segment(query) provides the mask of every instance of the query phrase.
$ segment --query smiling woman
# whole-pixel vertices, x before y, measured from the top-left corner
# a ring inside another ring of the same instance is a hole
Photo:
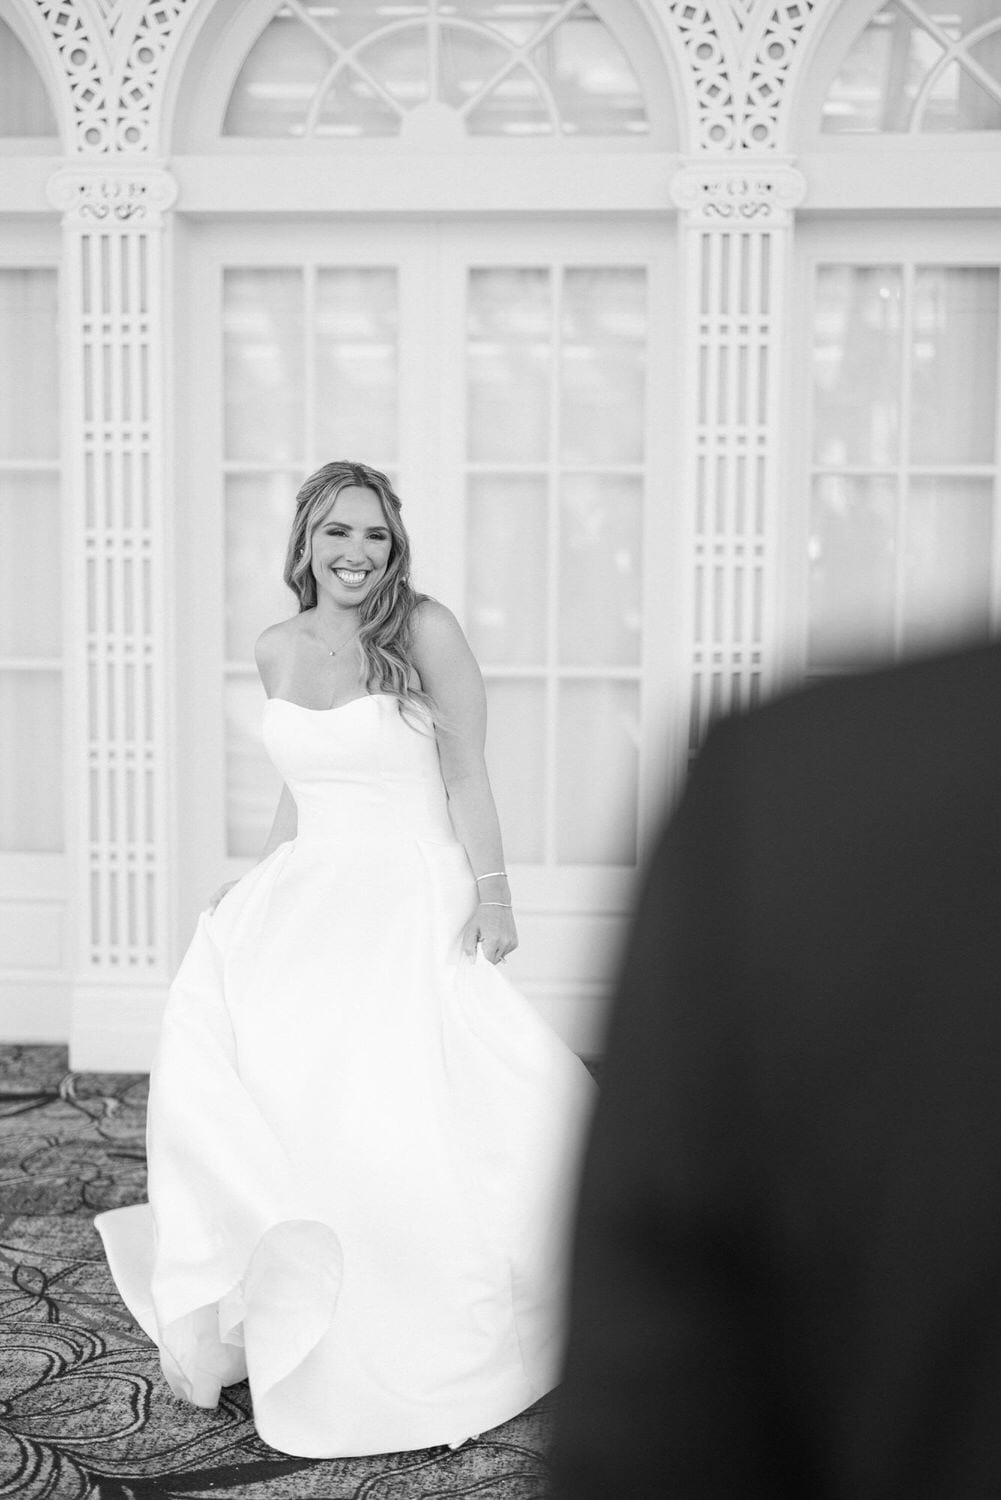
[[[384,475],[361,464],[328,463],[299,490],[284,573],[300,611],[262,633],[255,652],[267,696],[264,743],[285,784],[260,863],[204,911],[169,998],[151,1083],[148,1138],[150,1203],[101,1215],[98,1221],[121,1294],[157,1346],[170,1387],[195,1405],[216,1406],[222,1387],[249,1377],[257,1430],[277,1450],[309,1457],[353,1456],[459,1443],[516,1415],[552,1388],[560,1374],[565,1263],[577,1161],[594,1088],[586,1068],[494,967],[518,944],[498,822],[484,760],[485,692],[477,663],[451,611],[413,590],[400,502]]]
[[[387,689],[406,701],[414,697],[414,667],[405,657],[412,614],[423,599],[410,586],[410,542],[401,519],[401,504],[385,475],[365,465],[334,461],[323,466],[304,483],[298,494],[284,570],[284,581],[298,598],[300,614],[265,631],[254,649],[265,686],[269,687],[276,652],[286,675],[291,675],[290,696],[324,697],[326,707],[353,693],[360,666],[367,691]],[[317,675],[314,649],[319,648],[338,660]],[[342,649],[357,638],[358,652],[340,656]]]

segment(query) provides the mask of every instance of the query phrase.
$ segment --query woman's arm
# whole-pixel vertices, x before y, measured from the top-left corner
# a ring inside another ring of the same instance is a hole
[[[283,783],[271,828],[262,851],[259,862],[267,858],[281,843],[295,838],[297,831],[297,809],[293,798],[287,786]],[[266,629],[255,643],[255,660],[262,684],[270,698],[275,685],[283,634],[280,624]]]
[[[461,629],[451,612],[436,601],[426,600],[415,611],[412,640],[412,657],[423,687],[435,704],[439,757],[454,831],[465,849],[475,876],[490,876],[477,884],[478,904],[463,932],[463,950],[472,957],[480,940],[486,958],[496,963],[517,946],[517,935],[510,905],[510,893],[504,871],[503,847],[497,814],[485,763],[486,699],[481,673]]]
[[[288,787],[283,783],[272,824],[261,854],[257,862],[262,862],[282,843],[295,838],[297,831],[297,808]],[[276,637],[277,627],[269,627],[255,643],[255,659],[262,682],[270,696],[269,682],[273,681],[272,674],[275,664],[275,653],[278,643]],[[225,883],[214,892],[207,902],[207,910],[212,913],[226,892],[239,882],[232,880]]]

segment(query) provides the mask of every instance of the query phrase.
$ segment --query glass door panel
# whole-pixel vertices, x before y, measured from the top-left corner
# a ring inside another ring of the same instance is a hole
[[[268,832],[280,784],[260,742],[261,692],[253,660],[253,644],[264,627],[296,612],[296,600],[280,579],[296,493],[305,475],[332,457],[356,458],[391,471],[398,460],[398,372],[397,273],[394,267],[323,264],[305,260],[297,266],[224,267],[222,283],[225,685],[226,835],[229,856],[258,855]]]
[[[813,276],[812,498],[807,549],[806,672],[814,676],[986,634],[998,618],[1001,489],[1001,435],[998,420],[1000,261],[996,249],[993,264],[938,263],[919,253],[892,263],[850,259],[819,262]]]
[[[39,598],[40,562],[49,580],[62,576],[58,396],[59,390],[57,273],[48,266],[0,266],[0,345],[7,355],[0,363],[0,633],[0,722],[4,727],[0,757],[0,853],[56,853],[64,848],[62,740],[62,628],[59,587],[47,587]]]
[[[644,265],[574,264],[567,257],[542,264],[470,266],[467,273],[466,586],[471,638],[486,672],[490,702],[489,755],[510,862],[628,867],[636,863],[641,650],[641,573],[646,445],[647,273]],[[534,747],[531,818],[524,816],[525,791],[508,776],[505,761],[516,735]]]
[[[356,458],[397,477],[414,546],[414,581],[457,611],[486,677],[489,705],[488,757],[511,865],[542,867],[529,883],[549,900],[622,903],[639,854],[644,733],[663,758],[663,672],[648,686],[648,548],[664,549],[664,520],[652,510],[648,405],[663,406],[663,389],[650,388],[650,305],[659,238],[646,230],[617,233],[555,223],[501,236],[472,225],[355,226],[335,238],[309,229],[247,237],[212,231],[221,324],[219,375],[224,389],[218,447],[222,504],[218,540],[225,692],[215,764],[225,764],[225,813],[216,825],[234,861],[260,854],[280,787],[259,738],[262,699],[252,649],[261,629],[296,610],[280,576],[296,490],[307,472],[332,457]],[[648,725],[651,700],[658,704],[657,728]]]

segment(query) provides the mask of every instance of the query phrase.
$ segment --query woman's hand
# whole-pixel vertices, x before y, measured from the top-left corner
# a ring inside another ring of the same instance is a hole
[[[480,903],[463,930],[461,942],[464,954],[473,960],[478,942],[482,948],[484,957],[494,965],[503,960],[506,955],[518,946],[518,937],[512,912],[509,907]]]
[[[232,887],[238,883],[236,879],[225,883],[214,892],[206,905],[206,909],[209,913],[213,912],[223,897]]]

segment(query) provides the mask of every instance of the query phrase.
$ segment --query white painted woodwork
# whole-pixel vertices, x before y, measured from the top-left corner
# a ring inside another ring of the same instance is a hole
[[[70,715],[70,741],[79,752],[67,768],[75,826],[70,839],[75,925],[72,1046],[77,1066],[97,1066],[115,1029],[107,1024],[107,1007],[136,986],[157,994],[169,980],[170,868],[169,711],[169,603],[170,534],[163,508],[167,480],[163,375],[163,210],[174,200],[174,181],[163,170],[90,168],[60,171],[49,185],[50,198],[63,215],[64,319],[73,332],[67,374],[65,434],[69,468],[69,599],[74,626],[67,662],[76,684]]]
[[[930,12],[927,0],[593,0],[640,84],[650,131],[599,137],[557,131],[521,139],[462,134],[446,109],[410,109],[398,136],[376,139],[245,139],[223,133],[226,108],[245,59],[276,7],[265,0],[0,0],[0,17],[49,96],[50,121],[32,81],[23,98],[5,97],[9,135],[0,138],[0,267],[55,267],[62,214],[60,338],[64,491],[62,651],[17,649],[0,663],[23,693],[41,693],[60,656],[67,847],[0,853],[0,1038],[53,1040],[72,1034],[76,1066],[146,1066],[167,982],[205,895],[246,863],[225,857],[221,448],[211,429],[221,386],[218,277],[224,264],[394,266],[400,283],[398,472],[426,588],[467,610],[469,498],[482,480],[466,448],[465,287],[470,267],[546,267],[557,280],[576,264],[644,265],[649,284],[642,526],[628,541],[641,560],[642,661],[601,662],[603,690],[640,692],[639,854],[709,720],[809,670],[811,484],[848,482],[817,467],[809,382],[821,312],[814,296],[817,266],[897,267],[904,322],[920,307],[921,267],[1001,267],[1001,129],[954,129],[995,117],[944,113],[959,68],[998,77],[998,26],[987,0],[957,0],[960,57],[935,48],[907,130],[869,134],[823,128],[853,89],[855,121],[884,107],[861,96],[854,62],[875,14]],[[599,1049],[604,997],[633,888],[629,868],[548,861],[515,871],[523,941],[509,968],[543,1012],[584,1052]],[[912,490],[930,537],[952,512],[942,618],[985,588],[998,621],[1001,536],[997,409],[993,452],[922,465],[906,453],[891,466],[895,535],[907,547]],[[539,679],[546,694],[594,663],[567,663],[550,651]],[[515,646],[487,666],[501,697],[526,665]],[[18,839],[52,844],[56,825],[17,807]],[[547,631],[559,642],[558,559],[547,557]],[[906,643],[906,581],[893,577],[894,641]],[[559,845],[551,777],[544,844]],[[544,476],[552,512],[558,464],[547,457]],[[970,369],[984,370],[991,351],[977,344]],[[990,554],[986,572],[960,535]],[[43,753],[30,769],[51,781]],[[550,712],[543,743],[559,738]],[[18,528],[16,549],[37,546]]]

